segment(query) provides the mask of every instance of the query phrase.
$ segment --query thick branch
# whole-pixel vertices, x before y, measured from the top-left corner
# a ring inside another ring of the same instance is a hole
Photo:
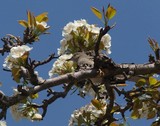
[[[68,83],[74,80],[76,81],[80,81],[89,78],[94,78],[98,73],[96,69],[91,69],[93,70],[89,70],[81,71],[77,72],[63,75],[53,78],[45,80],[44,79],[44,83],[40,85],[38,85],[30,89],[27,94],[34,94],[39,92],[43,90],[45,90],[51,87],[57,86],[66,83]],[[128,79],[129,80],[130,79],[131,81],[131,78],[136,76],[141,75],[155,73],[160,73],[160,65],[158,64],[150,63],[152,64],[121,64],[117,65],[117,68],[111,71],[112,70],[108,70],[105,74],[105,75],[110,76],[112,75],[113,76],[122,74],[122,76],[125,71],[127,73],[125,74],[130,74],[130,71],[133,71],[132,75],[129,75],[132,77]],[[16,96],[9,97],[9,100],[7,100],[7,105],[8,107],[13,105],[17,103],[23,99],[27,97],[27,95],[25,96],[20,94]],[[125,78],[126,79],[127,81],[127,78]]]
[[[130,73],[136,76],[137,75],[144,75],[148,74],[155,73],[159,74],[160,72],[160,62],[156,62],[158,63],[154,63],[140,64],[119,64],[119,66],[121,69],[120,68],[120,73],[123,71],[128,72],[132,72],[134,73]]]

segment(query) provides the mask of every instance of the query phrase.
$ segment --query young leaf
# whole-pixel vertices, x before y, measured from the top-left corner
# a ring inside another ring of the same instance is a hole
[[[94,106],[95,107],[99,110],[102,110],[104,106],[99,100],[95,99],[91,100],[91,102]]]
[[[140,79],[136,82],[136,86],[139,87],[144,86],[146,84],[146,80],[142,78]]]
[[[100,19],[102,19],[102,15],[100,11],[96,8],[95,7],[91,7],[92,12]]]
[[[20,75],[21,77],[20,72],[21,71],[20,68],[12,68],[12,75],[14,80],[18,83],[20,82]]]
[[[28,20],[28,27],[31,27],[32,25],[32,15],[30,11],[27,12]]]
[[[116,9],[109,5],[106,11],[106,16],[109,20],[113,18],[116,14]]]
[[[156,112],[154,111],[149,111],[148,116],[147,114],[147,119],[151,119],[155,117],[156,116]]]
[[[47,14],[49,13],[45,12],[35,17],[36,21],[40,22],[44,22],[42,21],[46,22],[48,21],[48,19]]]
[[[113,122],[108,126],[119,126],[119,124],[118,124],[114,122]]]
[[[151,85],[155,85],[158,81],[158,80],[152,77],[149,77],[149,84]]]
[[[38,93],[30,95],[31,100],[32,99],[35,99],[39,97]]]
[[[27,28],[28,26],[28,22],[24,20],[19,20],[18,23],[23,26]]]
[[[33,15],[30,11],[27,12],[28,20],[28,27],[35,27],[36,21],[35,22],[35,17]]]
[[[131,113],[131,118],[134,119],[138,119],[140,116],[138,110],[136,110]]]
[[[45,31],[46,30],[47,30],[45,27],[39,24],[37,26],[38,31],[42,32],[41,33]]]
[[[111,113],[113,113],[121,108],[118,106],[113,106]]]

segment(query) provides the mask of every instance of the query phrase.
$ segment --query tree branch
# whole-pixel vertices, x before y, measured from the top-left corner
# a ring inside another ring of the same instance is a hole
[[[34,94],[52,87],[64,84],[65,83],[75,82],[80,81],[82,80],[96,77],[99,73],[100,72],[96,69],[94,68],[90,70],[88,70],[80,71],[72,73],[64,74],[66,75],[61,75],[57,77],[49,79],[43,80],[43,83],[40,85],[35,86],[31,88],[23,95],[23,93],[13,96],[7,97],[9,96],[4,96],[3,102],[4,102],[7,108],[19,102],[27,97],[32,94]],[[126,81],[127,80],[133,80],[131,79],[137,76],[147,74],[160,73],[160,65],[158,61],[157,63],[139,64],[117,64],[115,69],[104,68],[105,70],[104,69],[105,74],[104,79],[108,78],[109,80],[110,76],[112,78],[115,76],[124,75],[124,72],[129,76],[131,77],[127,78],[122,78]],[[2,110],[3,108],[4,107],[0,107]],[[133,81],[135,81],[134,79]]]
[[[52,60],[53,59],[58,57],[55,57],[55,54],[51,54],[48,58],[42,61],[35,61],[35,60],[31,62],[32,67],[33,65],[33,69],[34,69],[39,66],[42,65],[46,64]]]

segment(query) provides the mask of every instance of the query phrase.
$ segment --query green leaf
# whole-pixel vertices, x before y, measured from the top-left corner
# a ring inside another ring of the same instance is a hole
[[[46,12],[43,13],[35,17],[36,21],[40,22],[44,22],[42,21],[47,22],[48,20],[48,16],[47,18],[48,13]]]
[[[102,110],[104,106],[99,100],[95,99],[91,100],[91,102],[98,110]]]
[[[42,33],[48,29],[47,27],[47,29],[42,25],[38,24],[37,27],[38,31]]]
[[[138,111],[133,111],[131,114],[131,118],[134,119],[138,119],[140,116]]]
[[[118,106],[114,106],[112,109],[111,113],[113,113],[121,108]]]
[[[26,27],[28,27],[28,22],[24,20],[19,20],[18,23],[24,27],[28,28]]]
[[[116,9],[109,5],[106,11],[106,16],[109,20],[113,18],[116,14]]]
[[[81,116],[83,115],[80,115],[77,120],[78,122],[78,126],[82,126],[80,125],[86,122],[85,121],[83,117]]]
[[[27,53],[23,53],[25,54],[19,58],[18,61],[20,64],[24,66],[25,65],[26,65],[28,59],[29,53],[30,52],[25,52]]]
[[[159,126],[159,123],[157,122],[153,122],[151,126]]]
[[[151,119],[155,117],[156,116],[156,112],[151,110],[151,112],[150,110],[147,116],[147,119]]]
[[[96,8],[95,7],[91,7],[92,12],[100,19],[102,19],[102,15],[100,11]]]
[[[118,124],[114,122],[113,122],[108,126],[119,126],[119,124]]]
[[[151,86],[155,85],[158,81],[156,78],[150,77],[149,78],[149,83]]]
[[[20,76],[21,78],[20,73],[21,69],[19,68],[17,68],[13,67],[12,70],[12,75],[14,80],[18,83],[20,82]]]
[[[33,99],[37,99],[39,96],[37,92],[36,94],[34,94],[30,95],[30,98]]]
[[[30,11],[27,12],[28,20],[28,27],[31,27],[32,25],[32,15]]]
[[[36,22],[35,18],[31,12],[29,11],[27,12],[28,20],[28,27],[35,27],[36,26]]]
[[[149,36],[148,41],[150,45],[150,46],[155,53],[156,53],[157,50],[159,50],[159,45],[157,41],[153,39],[152,40]]]
[[[142,101],[137,98],[137,99],[134,100],[133,110],[141,109],[143,105],[142,106]]]
[[[137,87],[140,87],[146,84],[146,80],[142,78],[143,79],[139,79],[136,84]]]

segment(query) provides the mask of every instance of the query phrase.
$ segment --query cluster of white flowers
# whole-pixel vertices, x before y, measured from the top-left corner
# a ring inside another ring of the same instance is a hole
[[[11,70],[13,67],[19,67],[18,63],[19,65],[19,58],[20,58],[24,55],[26,54],[31,50],[33,49],[31,48],[26,45],[21,45],[23,46],[12,47],[9,54],[6,58],[4,62],[3,67]]]
[[[66,55],[68,54],[65,54],[61,56],[54,62],[52,69],[49,71],[49,76],[51,77],[55,76],[53,75],[56,74],[61,75],[66,73],[73,72],[75,70],[74,63],[73,61],[69,60],[72,56],[72,54]]]
[[[7,125],[6,121],[0,121],[0,126],[7,126]]]
[[[27,105],[27,104],[18,103],[10,107],[11,113],[13,118],[17,121],[21,120],[22,119],[28,119],[32,121],[42,120],[42,115],[38,113],[36,109],[32,108],[28,108]]]
[[[79,32],[78,34],[78,28],[81,27],[86,27],[88,31],[93,33],[98,34],[100,30],[100,28],[99,27],[95,27],[95,25],[89,25],[85,19],[80,19],[82,20],[76,20],[73,22],[69,22],[64,28],[62,32],[62,36],[68,41],[72,39],[73,38],[72,33],[73,32],[77,34],[78,36]]]
[[[79,124],[80,122],[78,121],[81,121],[82,124],[81,125],[89,124],[88,123],[88,122],[92,123],[89,125],[94,125],[94,124],[97,120],[99,116],[100,118],[100,115],[105,115],[106,105],[105,105],[100,109],[97,108],[91,103],[83,107],[78,110],[76,110],[72,113],[74,114],[71,114],[71,117],[69,121],[69,125],[67,126],[74,126]]]
[[[42,120],[42,115],[37,112],[39,111],[35,108],[31,108],[33,107],[26,105],[31,103],[28,102],[27,100],[26,103],[18,103],[10,107],[10,110],[13,118],[17,121],[18,121],[24,118],[27,119],[31,120],[32,121]],[[14,91],[14,95],[16,95],[20,93],[17,89],[13,89]]]
[[[61,46],[58,50],[58,55],[61,55],[53,65],[52,69],[49,72],[49,76],[51,77],[55,74],[61,75],[64,74],[71,72],[73,72],[75,69],[73,62],[68,60],[69,59],[74,55],[74,53],[81,51],[89,51],[94,50],[96,41],[97,41],[99,33],[101,28],[100,27],[96,27],[96,25],[91,24],[91,25],[87,23],[87,21],[83,19],[79,20],[77,20],[73,22],[69,22],[63,29],[62,34],[63,38],[60,42]],[[101,40],[100,47],[100,51],[106,51],[107,55],[111,53],[110,49],[111,45],[111,38],[109,34],[105,34],[102,38]]]
[[[142,107],[143,108],[139,109],[138,110],[140,117],[141,118],[147,118],[149,113],[150,113],[150,108],[153,110],[151,111],[157,113],[157,109],[155,108],[151,108],[149,103],[147,102],[142,102]],[[156,114],[155,113],[155,115],[156,115]]]
[[[82,50],[85,51],[94,50],[94,47],[99,33],[101,28],[100,27],[96,27],[96,25],[91,24],[93,25],[88,24],[86,20],[82,19],[81,20],[73,21],[75,22],[70,22],[65,26],[63,30],[62,35],[64,37],[61,41],[61,46],[58,50],[58,54],[61,55],[67,52],[72,53],[74,53]],[[111,38],[109,34],[107,34],[103,36],[101,42],[100,50],[105,50],[107,54],[109,54],[111,53],[110,49],[111,45]]]

